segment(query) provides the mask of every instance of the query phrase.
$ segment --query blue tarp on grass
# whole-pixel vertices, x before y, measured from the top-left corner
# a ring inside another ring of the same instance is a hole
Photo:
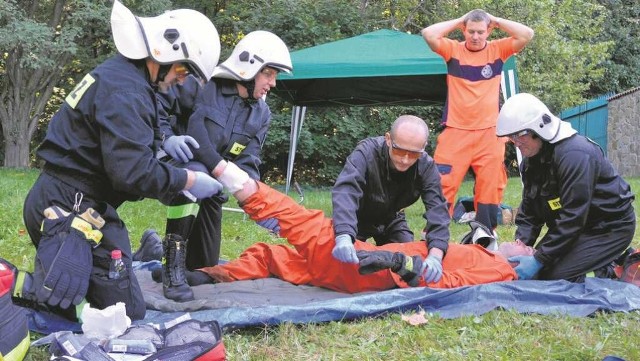
[[[447,289],[411,288],[354,294],[345,294],[310,286],[297,286],[272,278],[193,287],[197,300],[180,304],[166,299],[162,295],[162,286],[152,281],[148,271],[138,270],[137,273],[148,307],[145,319],[134,323],[155,323],[160,324],[183,317],[204,321],[215,320],[226,330],[254,326],[275,325],[287,322],[299,324],[347,320],[378,316],[383,314],[423,310],[446,319],[483,314],[495,309],[512,310],[519,313],[581,317],[589,316],[598,311],[615,312],[628,312],[640,309],[640,288],[634,285],[613,280],[590,278],[581,284],[564,281],[514,281]],[[30,312],[30,329],[45,334],[63,330],[80,331],[79,324],[66,322],[46,314]]]
[[[554,314],[565,316],[582,317],[589,316],[597,311],[626,312],[640,309],[640,288],[631,284],[610,280],[588,278],[585,283],[580,284],[563,281],[523,281],[505,282],[440,290],[425,288],[396,289],[380,292],[353,295],[332,299],[283,305],[267,304],[260,306],[236,307],[194,311],[189,312],[191,318],[202,320],[217,320],[222,327],[228,329],[264,325],[276,325],[284,322],[299,323],[311,323],[346,320],[375,316],[391,312],[404,312],[422,309],[446,319],[472,315],[481,315],[495,309],[513,310],[520,313],[530,313],[547,315]],[[149,310],[143,322],[162,323],[178,317],[186,312],[166,312]]]

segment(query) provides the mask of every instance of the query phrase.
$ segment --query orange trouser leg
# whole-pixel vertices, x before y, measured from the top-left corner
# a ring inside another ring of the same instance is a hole
[[[474,196],[474,207],[476,211],[476,219],[491,229],[497,227],[497,214],[506,185],[507,179],[504,163],[504,157],[505,149],[504,140],[498,138],[495,134],[495,127],[479,130],[464,130],[453,128],[446,128],[439,137],[434,157],[440,171],[443,193],[449,204],[450,213],[452,216],[457,192],[469,168],[473,169],[475,175]]]
[[[485,130],[476,132],[475,137],[478,144],[476,155],[473,160],[471,165],[476,175],[474,198],[474,204],[476,211],[476,220],[493,230],[497,225],[497,215],[506,183],[506,170],[504,164],[505,143],[495,135],[495,128],[490,128]]]
[[[311,281],[309,272],[307,272],[307,261],[296,250],[284,245],[271,245],[264,243],[256,243],[245,250],[238,259],[217,266],[201,268],[201,270],[208,273],[211,277],[220,282],[224,282],[240,280],[249,280],[267,278],[273,276],[283,280],[297,285],[309,283]]]
[[[440,172],[443,194],[448,204],[450,215],[452,215],[457,193],[462,182],[470,167],[474,151],[473,138],[467,135],[472,131],[446,127],[438,137],[437,144],[434,154],[434,159]]]

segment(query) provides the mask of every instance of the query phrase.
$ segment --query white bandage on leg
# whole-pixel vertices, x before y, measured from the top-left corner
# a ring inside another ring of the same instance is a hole
[[[217,179],[224,187],[226,189],[232,194],[242,189],[244,185],[250,178],[248,174],[232,162],[227,162],[226,167]]]

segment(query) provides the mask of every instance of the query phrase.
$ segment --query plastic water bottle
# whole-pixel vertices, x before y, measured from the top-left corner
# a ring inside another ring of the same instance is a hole
[[[111,251],[111,260],[109,272],[109,279],[118,279],[122,277],[126,271],[126,267],[122,259],[121,250],[117,249]]]

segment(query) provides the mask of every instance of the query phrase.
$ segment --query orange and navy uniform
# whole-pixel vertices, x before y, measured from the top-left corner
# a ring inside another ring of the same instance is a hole
[[[443,123],[447,126],[438,138],[434,159],[438,165],[444,194],[452,214],[456,194],[469,168],[473,170],[476,179],[474,199],[476,212],[476,219],[491,229],[497,227],[497,215],[507,179],[504,163],[505,142],[494,134],[499,110],[499,97],[501,74],[504,63],[514,52],[512,44],[514,38],[506,38],[488,42],[485,48],[479,51],[470,51],[465,47],[465,43],[443,38],[435,51],[446,61],[448,72],[447,77],[448,93],[443,115]]]
[[[348,293],[384,290],[399,287],[410,287],[396,274],[387,269],[367,275],[359,274],[357,264],[343,263],[334,258],[331,254],[335,244],[332,220],[326,217],[322,211],[306,209],[287,196],[260,182],[258,191],[243,202],[242,207],[253,220],[277,218],[281,228],[280,233],[292,246],[257,243],[245,250],[238,259],[224,264],[201,269],[217,281],[224,282],[265,278],[274,276],[294,284],[308,284]],[[435,288],[452,288],[462,286],[512,280],[517,278],[515,271],[502,256],[494,254],[477,245],[450,244],[447,255],[443,261],[443,275],[440,281],[427,284],[421,278],[419,286],[427,286]],[[422,240],[408,243],[390,243],[379,247],[367,242],[355,242],[356,250],[401,252],[409,256],[419,255],[424,258],[428,251]]]
[[[470,130],[484,129],[496,126],[497,119],[499,112],[499,90],[503,65],[510,56],[514,54],[512,46],[512,37],[488,42],[485,48],[479,51],[471,51],[466,48],[464,43],[445,38],[442,38],[436,52],[447,62],[447,78],[448,94],[443,116],[443,122],[448,127]]]

